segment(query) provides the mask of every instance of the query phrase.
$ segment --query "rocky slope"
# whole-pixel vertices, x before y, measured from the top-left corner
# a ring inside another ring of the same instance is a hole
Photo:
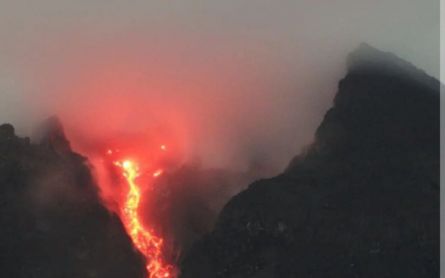
[[[282,175],[253,183],[248,189],[233,198],[222,211],[214,231],[197,243],[182,264],[182,278],[197,278],[224,277],[228,278],[313,277],[438,277],[439,269],[439,83],[408,63],[390,54],[363,45],[349,56],[347,75],[340,83],[333,107],[329,110],[317,131],[315,141],[306,153],[296,157]]]
[[[28,278],[32,277],[63,278],[100,278],[145,277],[145,269],[143,259],[133,250],[130,240],[126,234],[117,216],[111,214],[101,205],[88,167],[84,158],[72,152],[60,126],[56,121],[51,120],[40,144],[33,144],[27,139],[16,137],[13,126],[6,124],[0,126],[0,277]]]

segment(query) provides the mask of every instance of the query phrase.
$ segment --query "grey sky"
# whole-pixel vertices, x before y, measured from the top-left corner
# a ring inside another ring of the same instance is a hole
[[[100,61],[109,60],[117,53],[120,58],[134,60],[140,69],[136,74],[170,77],[176,91],[166,93],[167,97],[188,108],[189,98],[202,99],[213,111],[194,109],[191,118],[206,118],[194,123],[205,150],[196,152],[214,158],[220,156],[207,150],[222,149],[227,156],[215,162],[221,164],[234,158],[240,149],[251,148],[263,150],[275,146],[273,153],[261,153],[281,166],[303,146],[311,141],[312,134],[335,94],[337,81],[344,73],[344,57],[363,41],[386,51],[391,51],[413,63],[435,77],[439,77],[439,1],[392,0],[382,1],[344,0],[330,1],[254,0],[188,1],[184,0],[144,1],[85,1],[43,0],[38,1],[0,0],[0,121],[16,123],[21,133],[27,133],[47,115],[57,112],[51,110],[59,99],[63,102],[64,87],[75,84],[84,78],[79,69],[98,67],[98,62],[91,62],[98,56]],[[216,116],[224,112],[216,107],[233,106],[228,122]],[[179,92],[177,84],[184,84],[194,89],[187,92]],[[214,87],[199,83],[199,78],[211,80]],[[225,147],[207,143],[217,137]],[[149,66],[154,60],[159,67],[159,74]],[[249,105],[255,107],[244,112],[239,112]],[[168,91],[162,83],[156,89]],[[79,103],[72,94],[73,104]],[[257,121],[266,114],[267,120]],[[146,82],[156,82],[156,76]],[[202,97],[204,88],[210,88]]]

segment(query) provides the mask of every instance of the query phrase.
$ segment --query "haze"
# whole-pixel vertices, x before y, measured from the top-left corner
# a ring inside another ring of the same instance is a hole
[[[20,134],[30,135],[39,123],[52,114],[60,115],[70,137],[92,140],[125,132],[135,132],[163,125],[171,127],[183,141],[188,157],[200,157],[205,164],[214,167],[247,167],[251,162],[260,161],[279,171],[306,145],[311,142],[315,130],[332,101],[338,81],[344,76],[346,55],[364,41],[385,51],[390,51],[418,66],[434,77],[439,77],[439,1],[390,0],[386,1],[294,1],[290,0],[276,1],[182,1],[178,0],[156,1],[37,1],[1,0],[0,8],[0,121],[14,123]]]

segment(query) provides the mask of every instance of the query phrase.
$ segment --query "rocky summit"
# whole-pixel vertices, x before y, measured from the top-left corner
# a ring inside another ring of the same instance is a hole
[[[255,182],[228,203],[220,215],[214,230],[195,244],[182,263],[182,278],[204,278],[337,277],[439,277],[439,169],[440,131],[439,82],[391,53],[385,53],[364,44],[349,56],[347,76],[340,82],[333,106],[326,114],[316,133],[314,142],[304,153],[295,157],[285,172],[276,177]]]
[[[143,259],[134,249],[118,217],[108,212],[99,199],[97,190],[86,159],[72,151],[61,127],[57,120],[53,118],[45,124],[44,135],[39,143],[30,143],[29,139],[16,136],[12,125],[6,124],[0,126],[0,277],[28,278],[32,277],[43,278],[100,278],[145,277],[146,273]]]

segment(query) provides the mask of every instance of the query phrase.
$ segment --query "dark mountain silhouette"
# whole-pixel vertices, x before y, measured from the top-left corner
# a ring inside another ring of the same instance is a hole
[[[127,277],[145,277],[145,264],[140,255],[136,253],[118,217],[109,213],[101,204],[86,159],[72,152],[59,122],[53,118],[46,123],[41,144],[31,144],[29,140],[17,137],[12,126],[8,124],[0,125],[0,269],[1,277],[27,278],[34,277],[74,278]]]
[[[0,126],[0,226],[0,259],[1,273],[7,277],[70,277],[121,278],[146,277],[145,265],[141,256],[135,251],[118,217],[107,210],[100,201],[98,188],[93,179],[87,159],[73,152],[59,120],[54,117],[47,120],[34,136],[38,143],[31,143],[29,139],[16,136],[12,125],[6,124]],[[199,165],[191,164],[182,166],[177,169],[162,176],[154,190],[150,194],[155,197],[143,207],[147,212],[143,217],[149,217],[166,239],[167,259],[174,261],[186,254],[190,244],[213,228],[214,221],[225,201],[235,194],[239,188],[256,179],[255,172],[233,172],[222,169],[204,169]]]
[[[223,277],[227,278],[314,277],[439,277],[439,150],[440,146],[439,125],[439,82],[413,66],[391,54],[382,52],[364,44],[349,56],[347,75],[340,83],[333,107],[328,111],[316,134],[314,143],[305,152],[294,159],[284,173],[274,178],[254,182],[248,189],[234,197],[224,208],[213,231],[195,244],[182,264],[182,278],[196,278]]]
[[[315,141],[306,151],[293,159],[284,173],[274,178],[255,182],[248,189],[232,198],[224,208],[214,227],[214,219],[223,204],[221,200],[233,195],[237,189],[258,175],[257,170],[245,173],[231,172],[221,169],[203,169],[197,166],[185,165],[161,178],[158,182],[168,184],[162,194],[168,201],[163,209],[156,209],[154,217],[168,221],[158,224],[165,228],[167,238],[182,249],[182,278],[251,277],[438,277],[439,266],[439,82],[392,54],[385,53],[363,44],[348,60],[349,74],[340,82],[333,108],[328,111],[315,136]],[[41,127],[38,143],[16,136],[12,125],[0,125],[0,277],[75,278],[98,278],[145,277],[144,260],[134,249],[118,217],[107,211],[100,201],[87,159],[73,152],[58,119],[52,118]],[[210,230],[211,231],[189,249],[190,244]]]

